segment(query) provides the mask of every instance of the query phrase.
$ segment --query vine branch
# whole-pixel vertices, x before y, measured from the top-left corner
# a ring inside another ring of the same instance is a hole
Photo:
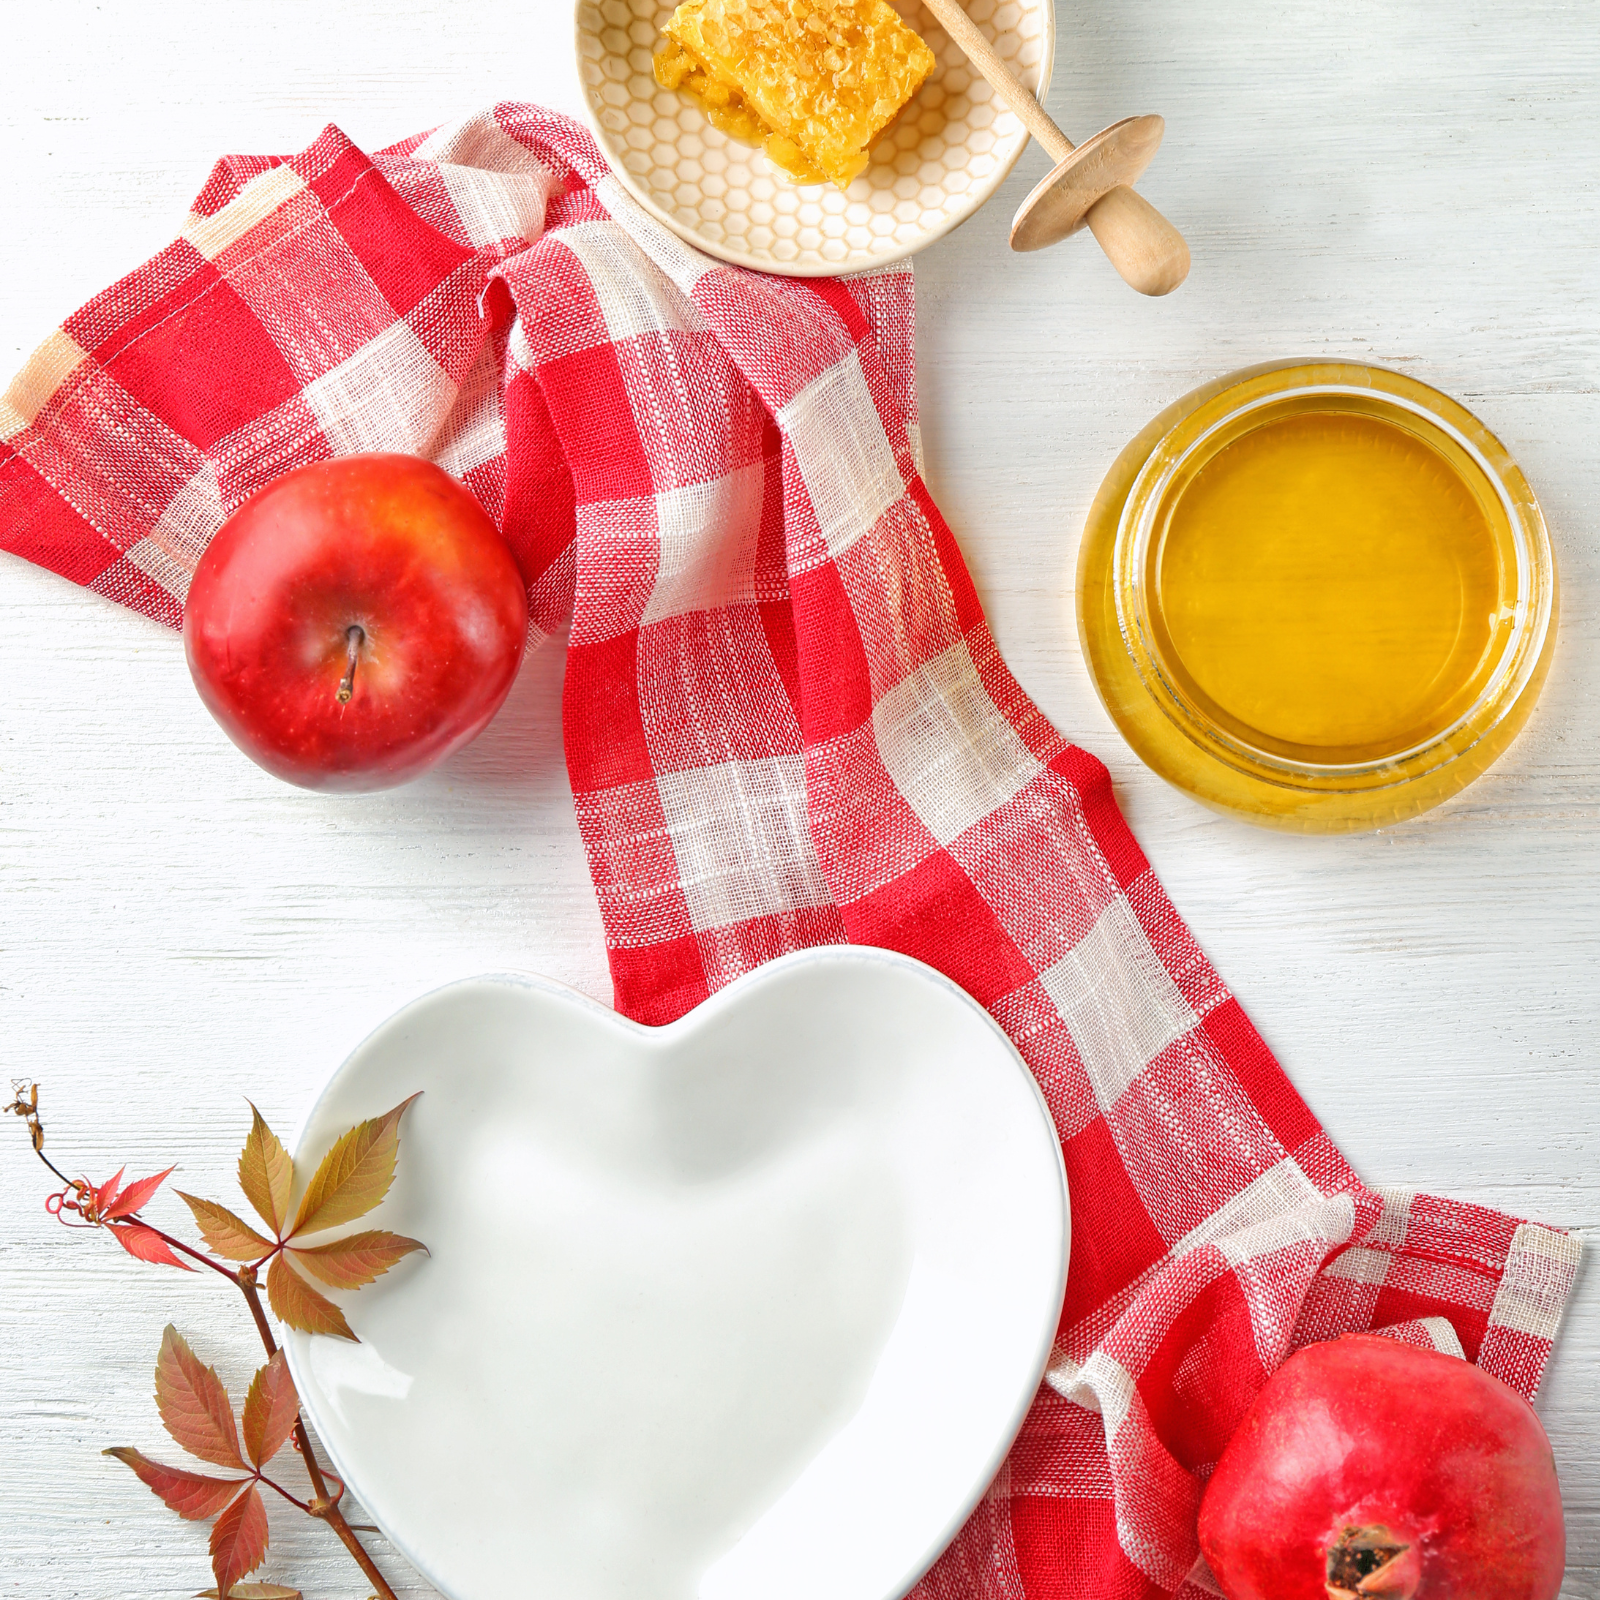
[[[102,1220],[97,1189],[84,1178],[71,1179],[44,1153],[45,1131],[39,1112],[39,1085],[13,1081],[13,1102],[0,1109],[24,1119],[35,1154],[63,1187],[47,1201],[47,1209],[59,1218],[62,1209],[70,1209],[86,1220],[66,1225],[106,1227],[133,1224],[155,1236],[170,1249],[228,1279],[242,1292],[269,1360],[279,1349],[258,1290],[258,1268],[285,1247],[282,1237],[262,1261],[234,1268],[146,1221],[137,1209]],[[318,1461],[302,1414],[297,1408],[291,1435],[313,1490],[310,1501],[302,1501],[257,1469],[249,1481],[262,1483],[307,1514],[326,1523],[349,1551],[381,1600],[399,1600],[340,1509],[347,1485],[335,1474],[325,1471]],[[330,1492],[329,1477],[338,1486]],[[379,1531],[365,1524],[362,1531]]]

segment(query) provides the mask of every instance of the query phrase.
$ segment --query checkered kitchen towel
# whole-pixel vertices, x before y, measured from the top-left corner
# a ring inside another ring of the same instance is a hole
[[[1530,1395],[1546,1362],[1578,1253],[1568,1236],[1471,1206],[1365,1188],[1333,1147],[1179,920],[1115,807],[1104,767],[1047,724],[1000,661],[960,553],[919,475],[911,274],[904,268],[837,281],[775,279],[728,268],[689,249],[634,206],[578,127],[528,106],[508,106],[368,157],[331,128],[299,156],[222,161],[173,245],[66,320],[0,400],[0,545],[174,626],[196,561],[227,512],[290,466],[360,450],[419,451],[467,481],[518,553],[539,634],[571,621],[563,728],[577,811],[607,929],[618,1007],[644,1022],[667,1022],[750,967],[795,947],[846,940],[894,947],[938,966],[992,1010],[1038,1076],[1061,1135],[1076,1224],[1065,1313],[1052,1366],[1015,1449],[980,1509],[916,1591],[921,1600],[1047,1600],[1199,1593],[1194,1516],[1205,1475],[1264,1377],[1298,1344],[1343,1330],[1391,1326],[1398,1336],[1460,1351]]]

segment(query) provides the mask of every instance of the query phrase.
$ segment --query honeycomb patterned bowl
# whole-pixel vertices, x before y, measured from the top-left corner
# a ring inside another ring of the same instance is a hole
[[[795,276],[823,276],[862,270],[908,256],[962,223],[998,189],[1029,140],[1024,127],[917,0],[896,0],[897,8],[934,51],[937,66],[915,96],[872,146],[869,164],[844,193],[830,184],[794,185],[762,153],[715,129],[689,96],[658,87],[651,63],[673,0],[578,0],[575,17],[578,66],[591,128],[619,180],[652,215],[706,253],[738,265]],[[968,0],[967,10],[1022,80],[1042,99],[1047,90],[1054,52],[1054,0]]]

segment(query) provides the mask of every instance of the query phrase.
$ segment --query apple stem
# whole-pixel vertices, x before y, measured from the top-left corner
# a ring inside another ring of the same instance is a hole
[[[348,703],[353,695],[355,676],[361,646],[365,637],[364,630],[358,625],[352,625],[346,630],[347,650],[347,668],[338,689],[336,698],[341,705]]]

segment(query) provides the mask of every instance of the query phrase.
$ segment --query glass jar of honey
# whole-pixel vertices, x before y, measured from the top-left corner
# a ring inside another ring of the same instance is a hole
[[[1355,364],[1299,363],[1255,367],[1212,382],[1164,410],[1118,457],[1093,504],[1080,552],[1077,589],[1079,632],[1100,697],[1137,754],[1158,773],[1206,804],[1272,827],[1315,833],[1375,828],[1413,816],[1458,792],[1502,752],[1528,717],[1546,673],[1556,625],[1557,583],[1548,534],[1534,494],[1504,446],[1463,406],[1403,374]]]

